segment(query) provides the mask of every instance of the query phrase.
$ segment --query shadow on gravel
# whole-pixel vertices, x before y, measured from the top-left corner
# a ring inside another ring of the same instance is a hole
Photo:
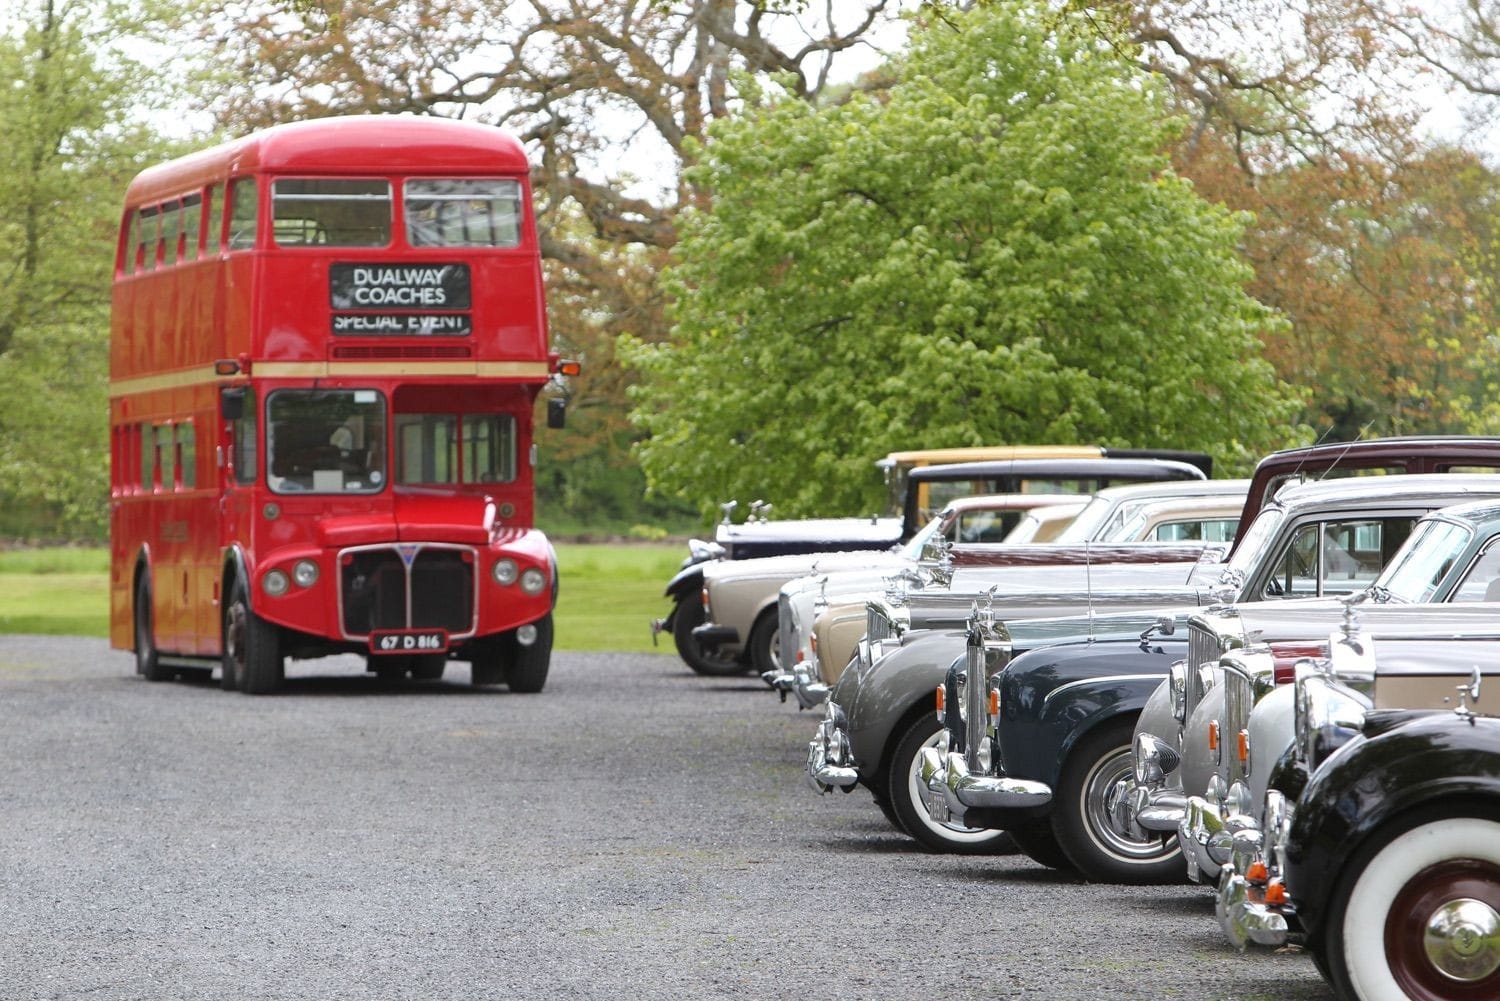
[[[254,698],[279,698],[301,696],[324,696],[362,697],[377,696],[430,697],[443,696],[492,697],[513,695],[504,685],[477,688],[460,681],[387,681],[372,676],[340,675],[340,676],[287,677],[281,690],[273,695]],[[180,672],[177,681],[153,686],[168,691],[174,686],[196,689],[219,689],[219,682],[209,671],[187,669]],[[136,684],[150,684],[135,677],[124,679]],[[224,692],[225,696],[245,697],[238,693]]]
[[[1015,884],[1042,886],[1053,886],[1066,885],[1073,886],[1088,885],[1088,881],[1075,872],[1053,869],[1029,862],[1022,853],[1014,854],[1022,863],[1021,867],[989,870],[954,869],[955,874],[963,873],[970,879],[974,879]]]
[[[1207,916],[1213,916],[1215,908],[1215,896],[1206,889],[1200,888],[1195,892],[1185,886],[1183,893],[1166,896],[1143,898],[1132,903],[1137,909],[1158,911],[1175,914],[1197,911]]]

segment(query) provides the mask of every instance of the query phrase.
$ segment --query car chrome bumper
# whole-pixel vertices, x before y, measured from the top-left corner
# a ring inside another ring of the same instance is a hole
[[[827,712],[809,745],[808,755],[805,768],[810,785],[820,793],[830,792],[833,787],[848,789],[858,783],[859,773],[851,754],[842,710],[834,703],[829,703]]]
[[[1187,799],[1180,789],[1163,786],[1151,787],[1136,785],[1131,792],[1127,805],[1128,821],[1143,829],[1160,832],[1172,832],[1178,829],[1186,813]]]
[[[1261,834],[1253,818],[1244,814],[1234,814],[1226,818],[1221,808],[1201,796],[1188,798],[1184,817],[1178,827],[1179,839],[1187,866],[1189,878],[1196,882],[1217,882],[1226,863],[1233,858],[1245,859],[1260,850]]]
[[[815,708],[827,702],[831,687],[820,680],[815,664],[805,661],[796,664],[789,670],[767,672],[761,676],[785,700],[788,693],[795,696],[799,709],[804,710]]]
[[[1286,907],[1266,904],[1264,887],[1251,883],[1237,871],[1233,863],[1224,864],[1216,902],[1216,916],[1227,938],[1237,949],[1244,950],[1249,943],[1271,947],[1279,947],[1287,942],[1289,935]]]
[[[738,630],[731,626],[725,626],[709,622],[695,627],[692,631],[693,638],[703,649],[714,650],[723,645],[740,645],[740,639]]]
[[[1044,783],[1005,776],[973,775],[963,754],[951,752],[944,754],[932,747],[922,751],[919,768],[924,804],[930,816],[939,823],[959,822],[967,824],[965,818],[969,810],[1002,810],[1035,811],[1051,804],[1053,790]]]

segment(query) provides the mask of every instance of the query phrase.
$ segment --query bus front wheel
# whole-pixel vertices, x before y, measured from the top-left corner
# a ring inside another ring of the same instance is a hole
[[[268,694],[277,690],[283,681],[283,662],[279,646],[279,636],[276,627],[260,618],[250,609],[243,584],[236,582],[225,614],[224,637],[224,665],[225,687],[235,687],[247,694]]]

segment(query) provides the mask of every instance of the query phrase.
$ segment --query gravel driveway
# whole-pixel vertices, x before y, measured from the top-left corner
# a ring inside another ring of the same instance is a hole
[[[699,679],[671,655],[560,654],[543,695],[469,690],[463,664],[445,682],[387,686],[365,676],[355,657],[292,664],[286,694],[260,699],[225,693],[206,681],[153,684],[135,677],[131,658],[89,638],[0,637],[0,844],[0,998],[664,998],[1100,998],[1331,999],[1306,955],[1233,952],[1219,936],[1208,891],[1198,887],[1120,888],[1086,884],[1012,856],[969,859],[927,855],[890,829],[865,793],[817,798],[802,780],[802,758],[816,718],[779,703],[757,679]]]

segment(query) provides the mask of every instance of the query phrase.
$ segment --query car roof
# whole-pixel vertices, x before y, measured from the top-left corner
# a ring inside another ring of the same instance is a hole
[[[916,482],[1010,475],[1029,475],[1033,476],[1183,479],[1205,480],[1201,469],[1184,462],[1155,459],[1084,458],[1080,459],[1021,459],[949,464],[922,467],[911,470],[909,479]]]
[[[1102,489],[1096,495],[1114,500],[1129,501],[1144,498],[1200,498],[1247,494],[1251,481],[1247,479],[1204,480],[1174,480],[1123,484]]]
[[[1347,477],[1289,485],[1280,489],[1272,503],[1288,511],[1296,511],[1333,504],[1390,501],[1415,501],[1453,499],[1447,503],[1456,504],[1468,499],[1463,495],[1473,495],[1474,499],[1493,494],[1500,494],[1500,474],[1463,474],[1435,473]]]
[[[1028,510],[1066,503],[1080,505],[1087,502],[1093,494],[1041,493],[977,495],[953,499],[946,503],[943,509],[944,513],[951,511],[958,512],[972,510]]]

